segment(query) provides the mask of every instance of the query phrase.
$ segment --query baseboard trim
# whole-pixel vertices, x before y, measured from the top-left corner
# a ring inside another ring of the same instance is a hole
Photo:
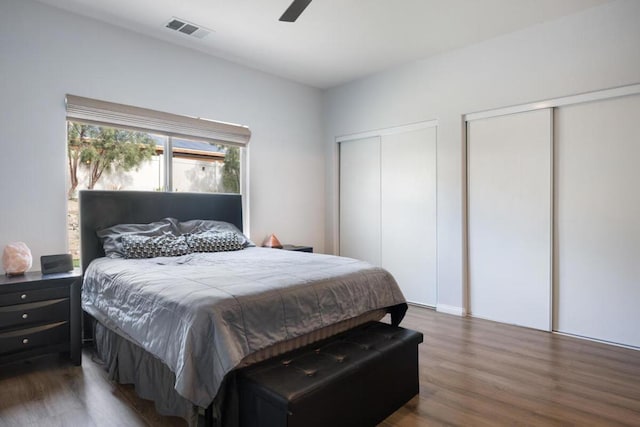
[[[444,313],[449,314],[460,316],[462,317],[466,316],[466,311],[465,309],[461,307],[453,306],[442,304],[437,304],[436,309],[436,311]]]
[[[570,337],[584,340],[604,344],[633,350],[640,351],[640,347],[627,344],[619,343],[590,337],[554,330],[550,332],[558,335]]]
[[[409,301],[407,301],[407,303],[409,306],[413,306],[423,308],[435,310],[436,307],[435,306],[418,303]]]

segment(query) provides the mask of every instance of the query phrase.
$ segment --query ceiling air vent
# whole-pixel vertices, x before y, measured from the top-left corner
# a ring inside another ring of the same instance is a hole
[[[165,25],[165,27],[178,32],[201,39],[205,37],[213,31],[203,27],[186,21],[182,19],[173,17]]]

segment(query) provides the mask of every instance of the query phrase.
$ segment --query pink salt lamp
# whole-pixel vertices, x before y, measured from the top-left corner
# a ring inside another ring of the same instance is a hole
[[[4,269],[7,275],[11,276],[23,274],[32,267],[32,255],[30,250],[24,242],[14,242],[8,244],[4,249],[2,259]]]

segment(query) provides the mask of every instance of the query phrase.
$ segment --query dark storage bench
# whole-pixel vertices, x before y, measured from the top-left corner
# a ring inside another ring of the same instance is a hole
[[[244,369],[239,372],[240,412],[240,424],[244,427],[340,427],[375,426],[403,405],[419,392],[417,345],[424,340],[421,333],[377,322],[372,322],[324,341]]]

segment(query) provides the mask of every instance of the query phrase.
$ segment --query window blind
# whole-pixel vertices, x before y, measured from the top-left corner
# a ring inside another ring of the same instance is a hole
[[[160,133],[174,137],[200,140],[215,144],[223,144],[243,147],[248,144],[251,134],[248,127],[239,125],[180,115],[104,101],[67,94],[66,99],[67,119],[74,121],[103,126],[121,127],[145,132]]]

